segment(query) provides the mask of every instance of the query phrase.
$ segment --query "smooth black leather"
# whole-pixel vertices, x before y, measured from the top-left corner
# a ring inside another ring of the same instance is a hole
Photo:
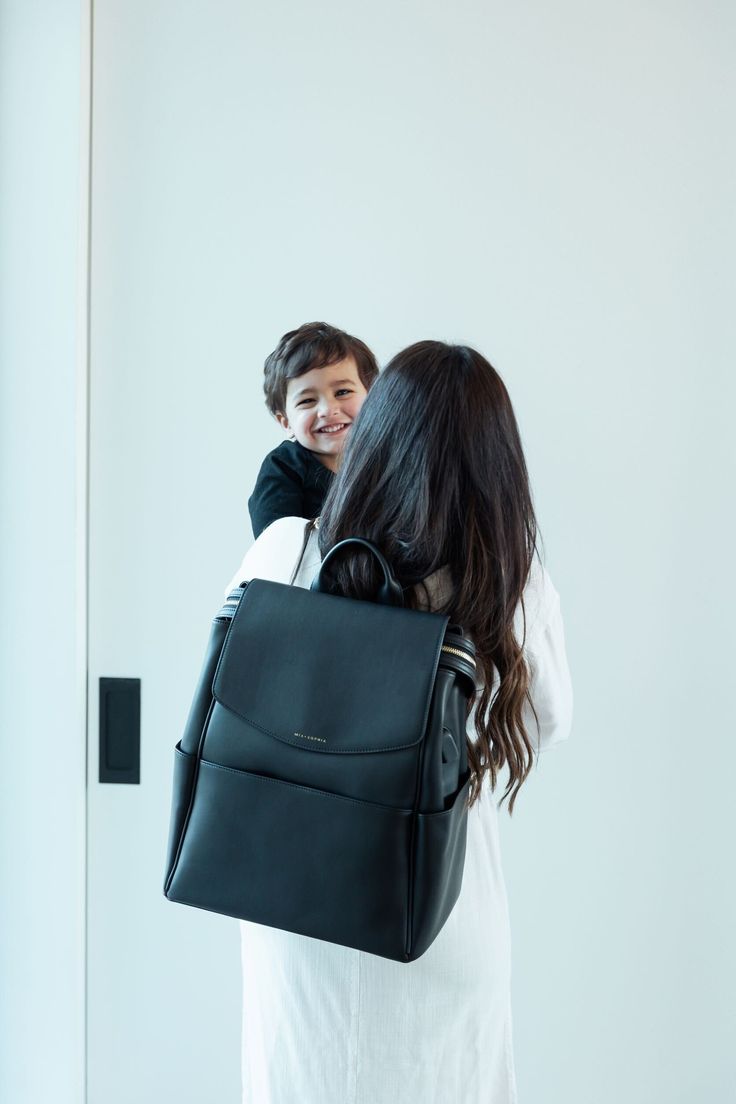
[[[382,604],[403,606],[404,601],[402,588],[393,574],[387,560],[377,547],[363,538],[346,538],[333,546],[324,557],[319,571],[311,585],[311,590],[331,593],[333,589],[329,581],[327,569],[331,562],[339,555],[343,555],[348,551],[357,547],[361,547],[371,552],[381,567],[384,579],[377,592],[376,601]]]
[[[176,753],[165,892],[168,899],[311,936],[405,962],[418,958],[436,938],[459,894],[465,851],[468,781],[465,729],[469,700],[475,689],[472,644],[443,616],[255,579],[246,586],[230,624],[228,607],[215,620],[187,725]],[[388,570],[384,600],[396,600]]]

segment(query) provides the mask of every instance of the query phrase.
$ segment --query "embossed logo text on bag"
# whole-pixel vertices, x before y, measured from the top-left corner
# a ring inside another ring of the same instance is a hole
[[[306,735],[304,733],[295,731],[293,734],[294,736],[299,738],[316,742],[327,743],[326,739],[321,737]]]

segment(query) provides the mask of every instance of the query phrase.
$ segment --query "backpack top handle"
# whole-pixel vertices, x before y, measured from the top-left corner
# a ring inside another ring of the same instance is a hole
[[[379,604],[398,606],[403,606],[404,602],[402,588],[393,573],[386,559],[380,550],[371,542],[366,539],[357,537],[351,537],[338,542],[328,552],[323,560],[319,571],[311,585],[311,590],[326,593],[335,593],[328,581],[325,570],[331,560],[338,552],[342,552],[349,546],[361,546],[371,552],[377,560],[383,572],[384,580],[379,587],[376,598]]]

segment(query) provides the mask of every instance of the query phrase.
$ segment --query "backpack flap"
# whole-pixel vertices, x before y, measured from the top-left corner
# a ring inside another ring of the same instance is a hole
[[[418,781],[417,770],[447,618],[438,614],[392,607],[256,579],[251,581],[238,606],[220,659],[213,686],[215,703],[205,734],[201,755],[208,761],[379,803],[412,807]]]

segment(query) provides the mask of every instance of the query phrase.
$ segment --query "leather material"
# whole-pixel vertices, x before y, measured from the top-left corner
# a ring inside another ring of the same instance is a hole
[[[413,879],[411,958],[416,959],[428,949],[449,916],[460,892],[466,849],[467,827],[467,802],[470,783],[468,778],[446,811],[418,816],[415,849],[416,858]]]
[[[181,902],[338,943],[390,957],[402,956],[407,939],[409,862],[412,812],[352,800],[202,761],[188,828],[168,896]],[[376,868],[382,873],[378,885],[373,876]],[[298,906],[285,913],[287,904],[298,902]]]
[[[465,852],[468,782],[465,724],[474,684],[473,645],[441,616],[253,579],[244,591],[234,613],[221,610],[214,624],[185,731],[176,753],[165,892],[170,900],[304,934],[406,962],[425,952],[447,919],[460,890]]]
[[[190,799],[192,795],[195,771],[197,761],[196,756],[184,754],[179,743],[175,749],[174,772],[172,790],[172,803],[167,852],[167,870],[172,870],[177,860],[179,847],[183,835],[184,828],[189,809]]]
[[[219,703],[274,738],[314,754],[371,753],[415,745],[422,739],[428,714],[429,702],[447,618],[436,614],[401,609],[319,593],[256,579],[250,583],[235,614],[214,682],[214,696]]]
[[[422,775],[420,787],[419,812],[431,813],[443,810],[453,799],[467,771],[467,746],[464,738],[467,700],[464,694],[458,691],[457,676],[448,669],[440,668],[437,673],[431,709],[425,739],[425,753],[422,760]]]
[[[181,741],[182,748],[185,753],[192,754],[196,753],[212,703],[212,685],[216,669],[220,659],[223,644],[226,638],[230,625],[229,621],[216,619],[212,624],[201,671]]]
[[[332,589],[329,579],[327,569],[332,560],[357,546],[371,552],[381,568],[383,575],[383,581],[379,586],[376,596],[376,601],[381,604],[403,606],[404,601],[402,588],[393,574],[387,560],[376,546],[362,538],[347,538],[334,545],[328,552],[322,562],[318,573],[311,585],[311,590],[332,593]]]
[[[360,800],[372,801],[401,808],[413,808],[417,785],[417,748],[395,750],[385,755],[371,754],[352,756],[313,753],[309,750],[280,742],[261,730],[249,725],[236,714],[214,702],[208,723],[203,755],[206,759],[232,768],[280,778],[284,781],[331,791]]]

